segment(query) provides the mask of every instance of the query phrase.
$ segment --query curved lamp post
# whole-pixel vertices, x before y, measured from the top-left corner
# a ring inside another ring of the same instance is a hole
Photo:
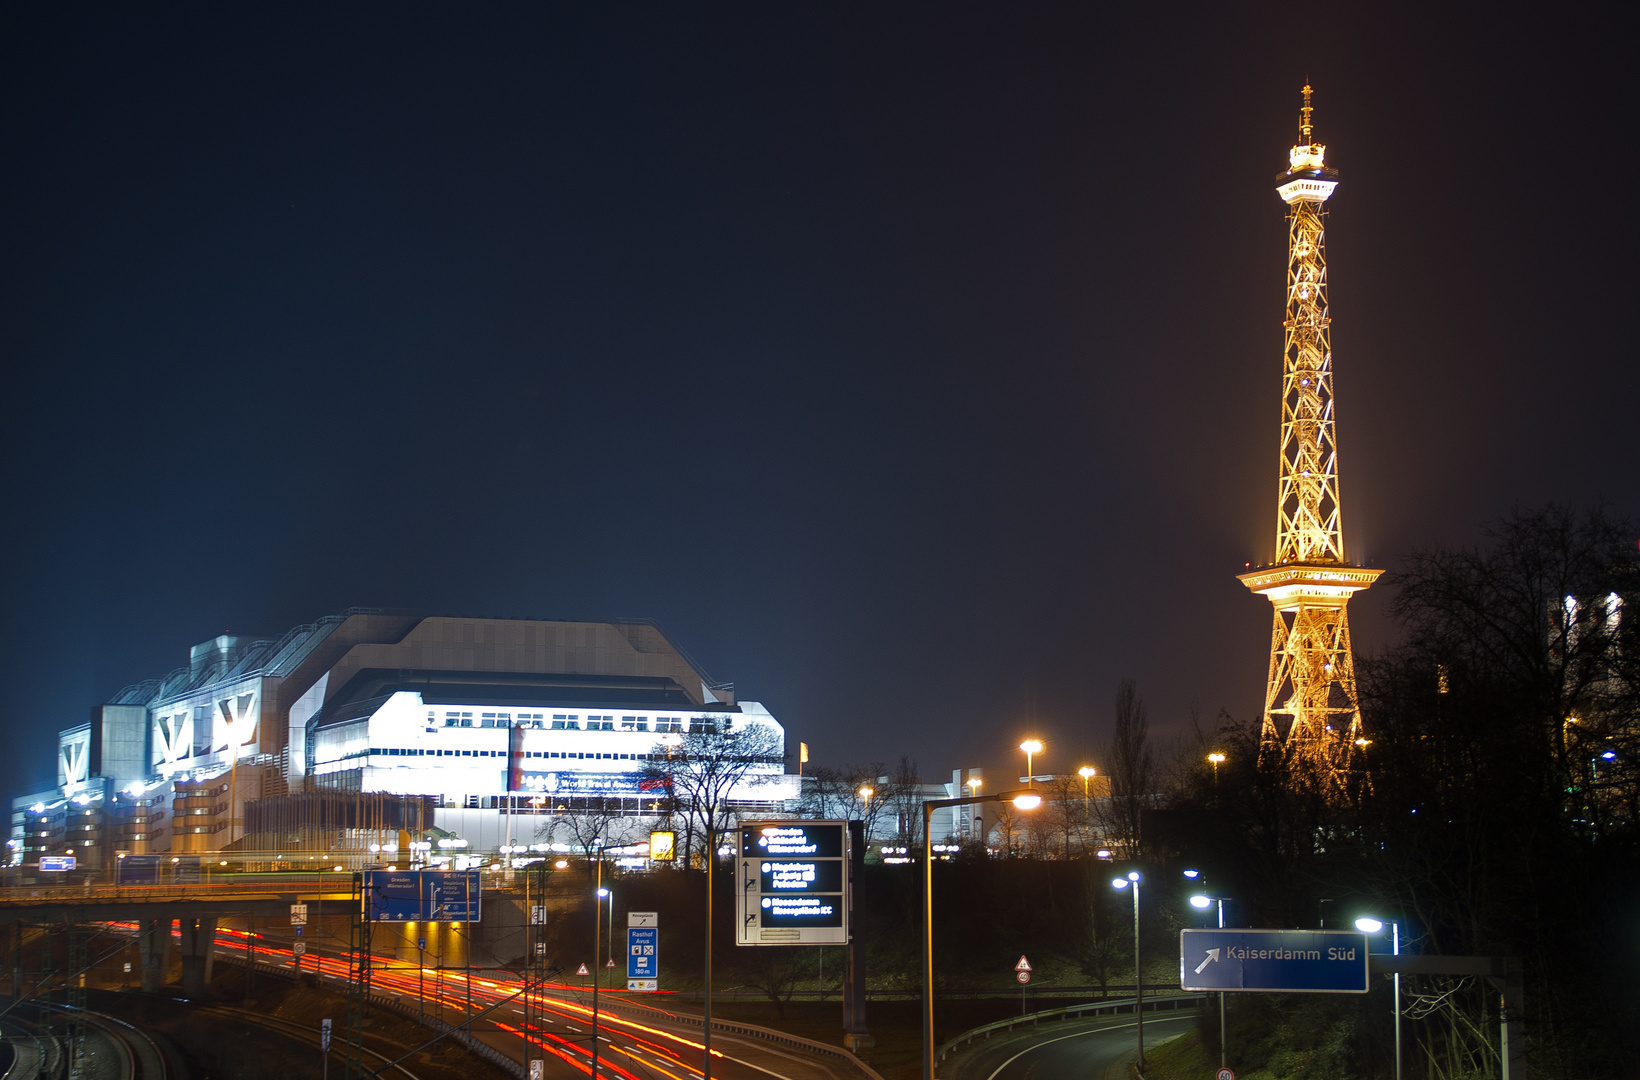
[[[1016,808],[1026,811],[1034,810],[1042,804],[1041,796],[1033,791],[1013,791],[1009,792],[928,801],[923,803],[924,867],[924,928],[923,957],[924,963],[923,1080],[934,1080],[934,1057],[937,1047],[934,1038],[933,995],[934,991],[932,949],[932,857],[931,824],[934,811],[941,808],[991,802],[1012,802]]]
[[[1218,929],[1224,929],[1224,911],[1223,904],[1227,897],[1198,894],[1190,896],[1189,901],[1193,907],[1203,910],[1216,904]],[[1220,1069],[1227,1069],[1226,1027],[1225,992],[1221,990],[1218,995],[1221,1033],[1220,1042],[1221,1056]],[[1195,879],[1198,875],[1196,871],[1186,870],[1184,876]]]
[[[1137,1051],[1136,1066],[1139,1076],[1143,1078],[1145,1063],[1142,1024],[1143,990],[1140,939],[1140,889],[1141,875],[1136,871],[1130,871],[1125,878],[1115,878],[1112,882],[1112,887],[1119,890],[1127,888],[1131,883],[1133,900],[1136,1000],[1135,1009]]]
[[[1393,973],[1394,1036],[1395,1080],[1401,1080],[1402,1072],[1400,995],[1400,972]],[[1385,923],[1375,918],[1365,916],[1355,920],[1356,929],[1368,935],[1375,935],[1383,931]],[[1391,922],[1393,955],[1399,955],[1399,927],[1397,922]]]

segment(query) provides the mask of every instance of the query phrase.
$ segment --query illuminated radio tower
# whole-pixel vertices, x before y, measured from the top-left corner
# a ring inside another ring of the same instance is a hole
[[[1270,598],[1275,610],[1260,758],[1266,766],[1285,759],[1296,780],[1308,780],[1336,792],[1346,782],[1357,749],[1364,746],[1346,609],[1351,594],[1369,587],[1382,571],[1346,563],[1341,519],[1324,238],[1325,203],[1337,184],[1337,171],[1324,166],[1325,147],[1312,139],[1311,87],[1304,86],[1299,143],[1291,149],[1289,169],[1278,178],[1278,193],[1288,207],[1289,244],[1275,562],[1239,577],[1252,591]]]

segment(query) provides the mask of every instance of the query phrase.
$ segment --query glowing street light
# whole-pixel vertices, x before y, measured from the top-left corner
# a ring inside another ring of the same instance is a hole
[[[1135,969],[1135,987],[1136,991],[1135,1010],[1137,1053],[1135,1065],[1139,1075],[1143,1076],[1145,1066],[1142,1027],[1143,990],[1140,939],[1140,889],[1141,875],[1136,871],[1131,871],[1124,877],[1112,879],[1112,887],[1119,890],[1132,886],[1134,931]]]
[[[1036,739],[1027,739],[1019,745],[1019,749],[1027,754],[1027,784],[1034,787],[1034,754],[1039,753],[1043,750],[1043,743]]]
[[[1400,990],[1400,972],[1393,973],[1393,985],[1395,1080],[1401,1080],[1402,1072]],[[1354,920],[1356,929],[1365,934],[1374,935],[1381,933],[1385,924],[1380,920],[1367,915]],[[1399,955],[1399,923],[1391,923],[1393,955]]]
[[[923,1080],[934,1080],[934,1056],[937,1046],[934,1040],[932,911],[932,855],[931,824],[934,811],[942,808],[990,802],[1010,802],[1021,811],[1036,810],[1042,803],[1042,797],[1034,791],[1017,791],[927,801],[923,803],[924,929],[923,955],[924,965]]]
[[[1084,829],[1091,829],[1091,808],[1089,790],[1089,782],[1096,774],[1097,770],[1090,766],[1084,766],[1078,769],[1078,775],[1082,778],[1084,789]]]
[[[1218,925],[1221,930],[1224,926],[1224,911],[1223,904],[1227,897],[1196,894],[1189,897],[1189,902],[1193,908],[1204,910],[1216,904]],[[1221,1028],[1220,1041],[1221,1060],[1220,1070],[1227,1070],[1225,992],[1219,991],[1219,999]],[[1188,879],[1195,880],[1201,877],[1200,872],[1193,869],[1183,870],[1183,875]]]

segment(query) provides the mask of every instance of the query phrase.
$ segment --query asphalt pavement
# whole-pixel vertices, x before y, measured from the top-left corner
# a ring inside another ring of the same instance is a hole
[[[1115,1080],[1126,1077],[1126,1071],[1116,1067],[1136,1051],[1135,1021],[1131,1015],[1083,1020],[1074,1020],[1024,1028],[970,1045],[942,1064],[938,1080]],[[1144,1019],[1144,1031],[1147,1048],[1189,1030],[1197,1021],[1194,1011]]]

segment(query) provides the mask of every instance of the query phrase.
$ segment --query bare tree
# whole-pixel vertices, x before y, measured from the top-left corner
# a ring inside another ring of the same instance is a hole
[[[735,970],[745,984],[758,989],[774,1005],[777,1017],[784,1019],[786,1004],[791,1000],[801,980],[813,977],[815,962],[815,948],[764,946],[736,950]]]
[[[1058,857],[1070,858],[1075,837],[1086,834],[1082,778],[1075,774],[1057,774],[1048,782],[1044,795],[1046,803],[1036,814],[1046,824],[1050,823],[1057,834]]]
[[[805,780],[799,812],[808,817],[819,818],[836,818],[864,821],[868,838],[873,835],[875,824],[892,805],[889,787],[877,779],[889,771],[884,763],[851,765],[842,771],[822,766],[813,768]],[[873,792],[869,797],[861,794],[865,789]]]
[[[612,841],[611,832],[620,815],[617,811],[607,808],[605,801],[588,799],[588,808],[562,812],[543,826],[537,825],[537,837],[544,831],[548,840],[559,831],[560,827],[569,834],[572,848],[590,866],[593,859],[593,850],[598,847],[601,839],[606,847]]]
[[[1105,805],[1107,819],[1104,823],[1107,832],[1130,858],[1137,855],[1142,841],[1140,833],[1143,809],[1154,796],[1156,779],[1155,753],[1150,741],[1147,709],[1132,678],[1121,681],[1116,695],[1113,733],[1106,753],[1107,771],[1111,784],[1111,797]]]
[[[896,840],[910,849],[922,845],[922,826],[923,804],[922,782],[916,762],[903,755],[894,771],[888,778],[884,802],[897,819]]]
[[[995,804],[995,823],[987,843],[993,838],[1004,857],[1013,857],[1023,854],[1022,848],[1028,839],[1025,833],[1026,825],[1022,818],[1026,816],[1011,803],[1006,801]]]
[[[691,722],[691,730],[674,743],[657,745],[645,770],[646,782],[659,782],[671,794],[676,811],[684,818],[686,829],[686,850],[692,854],[694,835],[702,835],[709,850],[728,823],[730,793],[738,786],[760,783],[765,775],[757,767],[784,763],[780,736],[766,726],[751,723],[734,728],[730,716],[701,718]]]

